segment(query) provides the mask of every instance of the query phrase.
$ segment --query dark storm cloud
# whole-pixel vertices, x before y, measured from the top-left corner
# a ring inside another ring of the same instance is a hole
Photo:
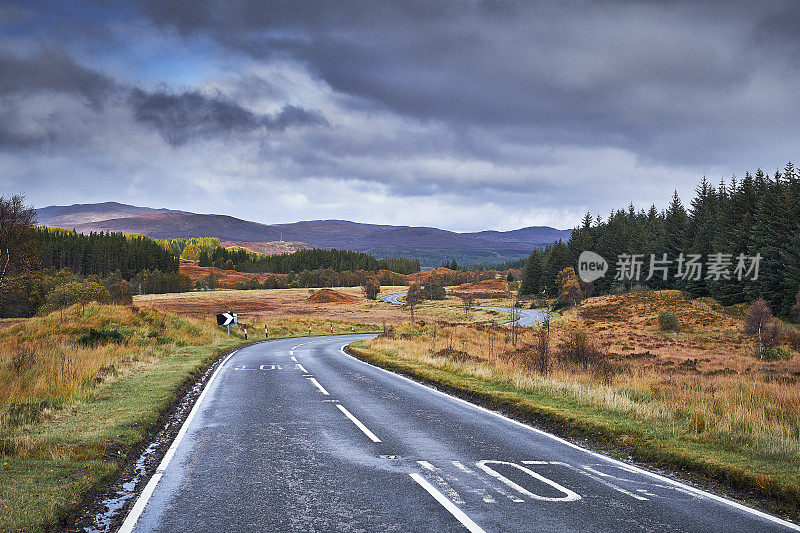
[[[48,92],[70,94],[78,96],[88,105],[99,109],[115,87],[113,81],[105,75],[84,67],[76,63],[73,58],[61,50],[44,48],[27,57],[20,57],[0,51],[0,94],[8,95],[16,93],[27,94],[41,92]]]
[[[157,129],[168,143],[174,146],[184,145],[189,139],[218,137],[227,134],[244,134],[259,131],[280,131],[292,126],[327,124],[325,120],[319,113],[293,106],[286,106],[276,115],[256,114],[236,102],[221,95],[208,96],[195,91],[172,94],[165,92],[148,93],[140,89],[133,89],[129,99],[136,120],[150,125]]]
[[[776,54],[772,45],[757,46],[761,34],[772,30],[797,36],[797,9],[793,2],[774,2],[756,5],[745,2],[401,2],[263,2],[256,0],[204,2],[202,6],[183,0],[143,0],[143,10],[158,26],[175,28],[184,34],[209,35],[224,45],[257,58],[290,57],[302,62],[338,91],[376,102],[395,112],[425,120],[444,120],[458,127],[517,128],[528,142],[620,147],[654,159],[680,163],[718,163],[730,151],[761,143],[756,130],[770,122],[772,130],[787,135],[798,133],[796,122],[787,118],[800,113],[800,102],[780,92],[753,91],[751,85],[785,70],[781,84],[798,86],[796,52]]]
[[[134,119],[156,129],[168,143],[174,146],[183,145],[195,138],[207,139],[223,135],[252,133],[258,131],[282,131],[292,126],[328,124],[319,112],[290,105],[285,106],[275,115],[257,114],[247,109],[235,101],[220,94],[209,96],[194,90],[175,94],[164,91],[150,92],[115,81],[108,76],[79,64],[62,49],[43,48],[36,52],[25,56],[14,55],[0,49],[0,95],[5,97],[0,103],[0,147],[6,149],[29,148],[44,144],[71,142],[84,133],[73,132],[68,110],[63,109],[64,102],[50,110],[47,117],[41,117],[40,104],[31,103],[30,99],[42,95],[51,97],[59,95],[76,99],[97,115],[101,114],[108,100],[130,106]]]

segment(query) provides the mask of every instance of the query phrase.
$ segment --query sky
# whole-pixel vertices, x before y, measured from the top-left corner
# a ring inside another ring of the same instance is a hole
[[[456,231],[507,230],[533,225],[573,228],[587,211],[605,218],[611,210],[628,206],[664,208],[675,189],[687,203],[703,175],[714,183],[761,168],[772,173],[797,157],[800,133],[800,6],[795,1],[577,1],[525,2],[424,0],[362,1],[171,0],[38,2],[5,0],[0,6],[0,195],[23,193],[35,207],[109,201],[206,213],[226,214],[269,224],[322,219],[437,227]]]

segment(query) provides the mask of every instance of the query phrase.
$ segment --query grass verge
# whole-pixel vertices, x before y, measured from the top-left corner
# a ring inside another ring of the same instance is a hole
[[[66,312],[63,321],[58,314],[12,323],[0,331],[0,386],[0,532],[30,532],[49,531],[75,513],[92,494],[105,488],[116,478],[128,461],[135,459],[186,390],[225,353],[245,342],[239,327],[230,337],[209,321],[202,322],[152,310],[93,305],[80,312],[76,308]],[[270,339],[300,336],[330,334],[331,321],[283,318],[269,321]],[[124,332],[125,342],[85,346],[77,341],[92,328]],[[373,325],[334,322],[334,333],[376,331]],[[264,340],[251,334],[249,342]]]
[[[800,466],[796,460],[774,460],[724,442],[704,440],[685,435],[655,421],[633,417],[627,412],[585,404],[575,400],[517,386],[506,376],[497,374],[477,375],[456,364],[439,366],[403,356],[398,350],[386,353],[365,347],[365,340],[348,345],[348,352],[365,361],[409,377],[470,401],[540,427],[560,436],[623,458],[630,457],[652,468],[671,470],[683,477],[734,497],[748,501],[771,512],[796,520],[800,518]]]

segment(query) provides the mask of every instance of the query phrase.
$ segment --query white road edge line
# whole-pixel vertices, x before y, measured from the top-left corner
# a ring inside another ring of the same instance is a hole
[[[703,496],[718,502],[796,531],[800,531],[800,525],[788,521],[715,494],[697,488],[630,464],[615,459],[582,447],[545,431],[510,418],[504,415],[428,386],[402,375],[363,361],[345,352],[346,343],[339,349],[344,355],[360,363],[377,369],[440,395],[444,396],[475,409],[485,412],[536,433],[613,464],[624,467],[632,471],[684,489],[692,493]]]
[[[418,473],[409,473],[410,477],[424,489],[453,516],[472,533],[485,533],[485,531],[479,526],[452,502]]]
[[[383,442],[361,422],[341,404],[337,404],[337,408],[351,421],[373,442],[378,443]]]
[[[299,369],[304,373],[309,374],[308,370],[307,370],[299,363],[297,363],[296,366]]]
[[[306,378],[311,382],[321,391],[323,395],[330,395],[328,391],[314,378],[312,377]]]
[[[235,350],[226,357],[211,376],[180,429],[173,442],[170,446],[156,470],[139,496],[134,505],[121,526],[118,530],[118,533],[128,533],[132,532],[162,476],[186,434],[189,426],[195,416],[199,410],[203,400],[215,379],[223,367],[233,355],[240,350]]]

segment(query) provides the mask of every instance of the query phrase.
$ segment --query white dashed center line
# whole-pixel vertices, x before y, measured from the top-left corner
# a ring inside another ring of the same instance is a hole
[[[341,404],[337,404],[337,408],[349,419],[371,440],[376,443],[383,442],[343,406]]]
[[[306,378],[315,385],[322,393],[323,394],[327,396],[330,395],[328,391],[314,378],[312,377]]]

